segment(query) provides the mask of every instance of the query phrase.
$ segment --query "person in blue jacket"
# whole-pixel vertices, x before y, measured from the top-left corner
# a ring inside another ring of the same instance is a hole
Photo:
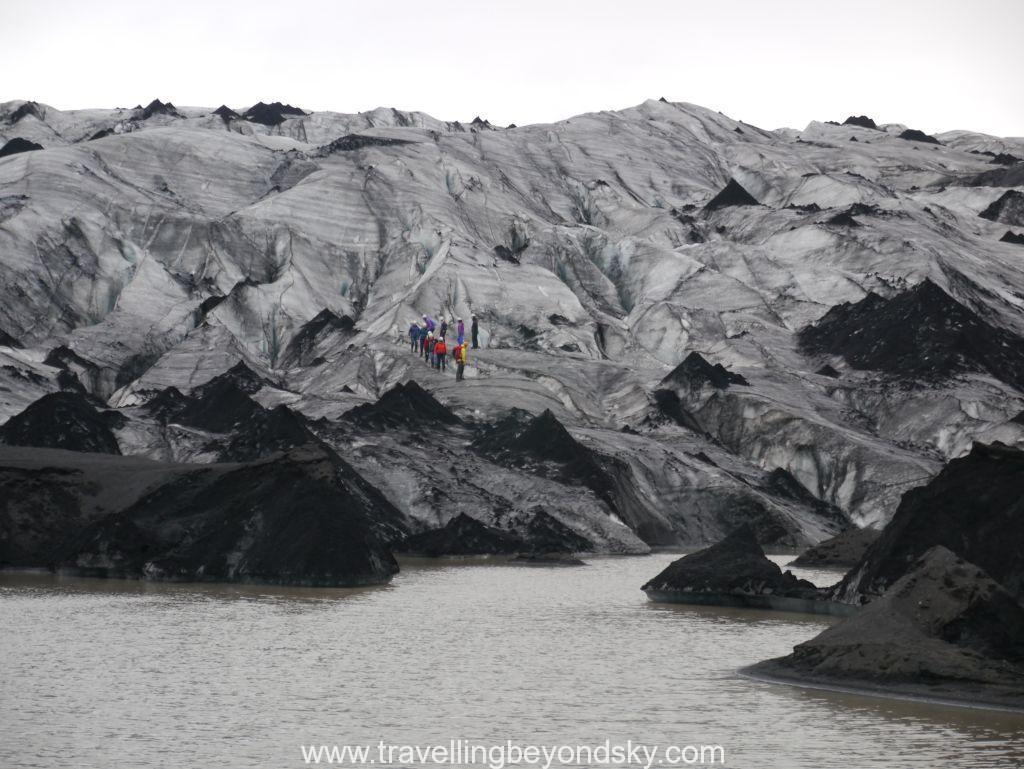
[[[413,321],[410,325],[408,332],[411,345],[411,352],[415,353],[418,352],[419,344],[420,325],[417,322]]]

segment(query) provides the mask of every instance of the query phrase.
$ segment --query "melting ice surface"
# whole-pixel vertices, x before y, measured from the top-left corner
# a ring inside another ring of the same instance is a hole
[[[789,652],[793,645],[816,634],[832,619],[752,611],[649,604],[638,587],[677,556],[662,554],[647,557],[594,559],[583,568],[522,568],[497,562],[408,562],[390,587],[355,590],[280,589],[256,586],[168,585],[0,574],[0,765],[23,767],[92,767],[303,766],[300,744],[446,743],[451,739],[549,745],[635,740],[652,745],[721,744],[729,767],[896,767],[907,768],[1017,766],[1024,758],[1024,716],[800,689],[748,680],[734,674],[737,667]],[[802,570],[799,574],[825,584],[836,575]]]

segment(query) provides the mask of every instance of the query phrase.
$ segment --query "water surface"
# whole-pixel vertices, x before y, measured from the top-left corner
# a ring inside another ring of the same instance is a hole
[[[301,743],[446,743],[452,739],[529,744],[593,744],[630,739],[652,745],[722,744],[728,766],[824,769],[1016,767],[1024,763],[1024,716],[816,691],[752,681],[735,675],[736,668],[785,653],[835,620],[823,617],[650,604],[638,588],[676,556],[661,554],[647,557],[595,559],[582,568],[549,568],[444,562],[406,562],[391,586],[356,590],[286,589],[253,586],[173,585],[0,574],[0,767],[154,768],[159,767],[302,767]]]

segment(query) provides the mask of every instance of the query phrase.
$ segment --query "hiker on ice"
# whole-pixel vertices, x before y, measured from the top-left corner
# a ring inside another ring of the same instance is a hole
[[[424,325],[426,326],[428,332],[432,333],[435,331],[436,327],[435,321],[427,315],[425,313],[422,317]]]
[[[435,356],[435,368],[441,371],[446,371],[446,360],[447,350],[445,342],[445,338],[442,336],[436,341],[434,350]]]
[[[465,341],[465,328],[463,320],[460,316],[457,320],[457,344],[461,346]]]
[[[424,349],[424,358],[428,365],[433,365],[433,353],[434,339],[433,334],[429,329],[426,333]]]
[[[471,317],[471,331],[472,349],[478,349],[478,323],[476,314],[474,313]]]
[[[453,354],[456,365],[456,380],[461,382],[464,378],[464,371],[466,360],[467,343],[463,340],[458,343],[454,350]]]
[[[408,332],[411,345],[411,351],[414,353],[418,352],[420,344],[420,324],[414,320],[410,325]]]
[[[438,336],[443,339],[446,335],[448,328],[448,321],[444,319],[443,314],[440,320],[440,324],[438,332]]]

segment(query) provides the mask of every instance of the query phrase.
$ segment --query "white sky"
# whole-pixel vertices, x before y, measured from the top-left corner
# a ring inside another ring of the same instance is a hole
[[[0,100],[32,99],[63,108],[131,106],[158,98],[180,105],[246,107],[257,101],[285,101],[306,109],[355,112],[382,106],[423,110],[439,118],[467,120],[478,114],[497,124],[547,122],[589,111],[624,108],[650,98],[694,102],[768,129],[860,114],[933,132],[961,128],[1002,135],[1024,136],[1024,0],[394,0],[206,1],[197,0],[0,0]]]

